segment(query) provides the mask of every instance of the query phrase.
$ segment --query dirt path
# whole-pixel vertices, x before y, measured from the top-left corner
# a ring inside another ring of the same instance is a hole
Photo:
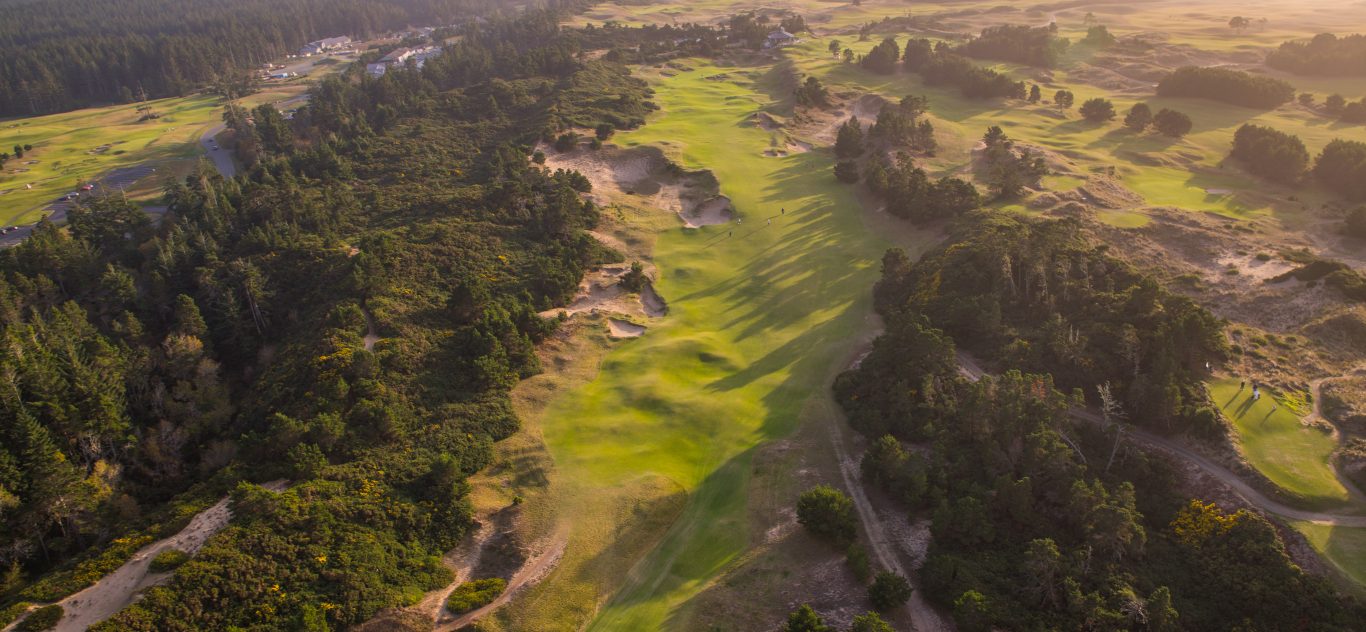
[[[443,562],[454,574],[454,580],[445,587],[428,593],[415,607],[419,611],[429,614],[435,628],[452,621],[456,618],[444,609],[444,604],[451,593],[461,584],[470,580],[474,571],[480,563],[485,545],[495,532],[495,528],[486,521],[481,523],[479,528],[473,536],[445,556]]]
[[[1158,435],[1137,426],[1127,425],[1124,432],[1127,437],[1149,447],[1158,449],[1198,467],[1225,484],[1237,495],[1250,505],[1268,513],[1291,519],[1322,525],[1353,527],[1366,527],[1366,516],[1349,515],[1296,509],[1272,499],[1246,482],[1237,474],[1172,439]],[[959,351],[960,371],[970,379],[976,380],[985,375],[985,371],[965,352]],[[1073,409],[1070,413],[1073,418],[1095,424],[1105,423],[1099,414],[1084,409]]]
[[[90,586],[57,602],[65,611],[65,615],[53,630],[57,632],[79,632],[111,616],[133,601],[135,595],[147,588],[163,583],[172,577],[172,573],[152,573],[149,567],[156,555],[166,550],[175,549],[194,555],[210,537],[229,524],[231,517],[229,498],[225,497],[216,504],[194,516],[188,524],[177,534],[148,545],[137,551],[128,562]],[[286,482],[281,480],[263,484],[264,488],[277,492],[285,490]]]
[[[839,463],[842,480],[854,503],[871,550],[879,566],[907,578],[915,589],[905,607],[914,630],[921,632],[948,632],[955,628],[927,602],[919,586],[918,576],[908,571],[902,564],[893,539],[888,533],[864,491],[860,478],[858,461],[849,453],[845,443],[843,423],[829,423],[830,442]],[[843,418],[836,410],[829,410],[827,415],[835,419]],[[834,408],[828,401],[825,406]]]
[[[363,339],[363,345],[365,350],[369,352],[373,352],[374,344],[380,340],[372,313],[363,303],[361,308],[365,318],[367,327],[367,331]]]
[[[552,570],[562,557],[568,540],[568,531],[562,530],[552,538],[541,552],[526,562],[511,579],[503,593],[487,605],[447,621],[439,621],[435,627],[435,632],[452,632],[470,624],[491,613],[514,598],[522,588],[540,581]]]

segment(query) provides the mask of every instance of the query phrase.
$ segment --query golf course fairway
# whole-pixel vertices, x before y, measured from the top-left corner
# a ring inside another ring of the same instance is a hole
[[[780,112],[791,93],[769,68],[733,68],[690,59],[678,74],[651,76],[661,108],[642,129],[618,135],[613,142],[623,146],[657,146],[684,168],[712,170],[741,221],[698,229],[669,228],[658,236],[653,259],[660,273],[655,287],[670,304],[667,317],[653,321],[644,337],[618,343],[607,353],[595,379],[550,401],[539,428],[555,464],[554,505],[570,533],[563,560],[545,581],[530,590],[508,627],[527,629],[649,630],[681,628],[676,609],[705,587],[749,546],[745,510],[754,448],[791,433],[808,398],[825,396],[827,376],[869,326],[871,291],[888,239],[869,230],[853,189],[835,182],[831,155],[824,151],[765,157],[776,135],[749,122],[755,113],[769,106]]]
[[[1336,445],[1333,437],[1320,429],[1305,427],[1290,409],[1277,403],[1272,393],[1268,392],[1257,401],[1251,401],[1251,387],[1240,388],[1238,379],[1226,379],[1210,383],[1211,396],[1231,422],[1248,462],[1291,497],[1307,507],[1318,508],[1340,506],[1349,502],[1349,495],[1329,463]]]

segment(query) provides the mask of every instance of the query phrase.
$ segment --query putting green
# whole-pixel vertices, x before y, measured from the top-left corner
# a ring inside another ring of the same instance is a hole
[[[825,151],[770,158],[762,154],[774,141],[772,134],[748,122],[754,113],[789,97],[767,68],[718,67],[701,60],[685,60],[691,68],[670,77],[652,76],[661,110],[641,130],[617,135],[615,143],[660,146],[684,167],[712,169],[737,210],[742,222],[696,230],[672,228],[659,235],[653,258],[661,273],[657,287],[670,304],[669,316],[652,323],[644,337],[619,343],[606,357],[595,380],[550,402],[540,429],[554,461],[559,488],[552,492],[571,531],[564,559],[549,579],[537,586],[505,625],[518,629],[646,630],[681,627],[675,611],[749,547],[745,509],[753,449],[792,431],[804,401],[823,395],[825,377],[866,326],[878,261],[889,243],[868,231],[853,190],[834,181],[831,157]],[[649,551],[641,559],[624,551]]]
[[[1310,507],[1326,507],[1341,506],[1349,501],[1348,493],[1337,477],[1329,460],[1336,445],[1334,439],[1324,431],[1303,426],[1299,417],[1283,405],[1278,405],[1271,392],[1265,392],[1257,402],[1251,401],[1251,386],[1240,389],[1238,380],[1228,379],[1210,383],[1211,396],[1232,423],[1243,452],[1249,463],[1293,498]]]

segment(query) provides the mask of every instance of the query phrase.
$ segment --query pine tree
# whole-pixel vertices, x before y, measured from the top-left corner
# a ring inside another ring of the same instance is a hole
[[[857,117],[852,117],[840,126],[835,145],[835,154],[841,158],[853,158],[863,154],[863,130]]]

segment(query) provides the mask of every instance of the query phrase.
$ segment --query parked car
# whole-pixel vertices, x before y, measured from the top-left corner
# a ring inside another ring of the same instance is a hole
[[[92,191],[95,185],[91,183],[86,183],[88,184],[83,185],[80,187],[82,191]]]

